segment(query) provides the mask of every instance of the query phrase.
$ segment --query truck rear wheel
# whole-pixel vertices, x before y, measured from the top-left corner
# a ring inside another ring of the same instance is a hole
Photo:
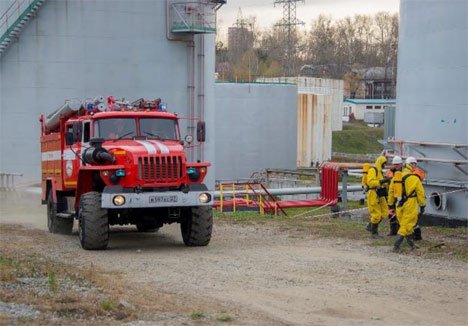
[[[48,193],[47,205],[48,228],[51,233],[66,234],[68,235],[72,233],[73,225],[73,218],[66,219],[57,216],[57,204],[53,200],[53,194],[51,188]]]
[[[80,199],[79,212],[79,237],[82,248],[89,250],[102,250],[107,248],[109,237],[109,221],[106,209],[101,208],[101,194],[97,192],[89,192],[82,195]]]
[[[198,207],[193,207],[183,211],[181,223],[181,231],[184,242],[186,246],[206,246],[210,241],[212,232],[213,222],[212,208],[208,206],[200,206]]]

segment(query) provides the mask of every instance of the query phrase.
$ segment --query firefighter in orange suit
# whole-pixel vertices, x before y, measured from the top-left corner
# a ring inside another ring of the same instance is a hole
[[[405,238],[411,249],[417,249],[413,239],[414,233],[414,228],[417,223],[419,213],[423,214],[426,206],[425,192],[419,176],[415,174],[411,173],[416,167],[417,160],[413,157],[408,157],[406,161],[406,167],[403,173],[402,186],[403,184],[403,196],[401,200],[398,204],[401,208],[400,226],[394,246],[394,251],[398,253],[401,244]]]
[[[368,170],[367,177],[367,185],[368,189],[367,194],[367,202],[371,223],[371,238],[379,238],[378,229],[379,223],[388,216],[388,209],[386,195],[387,197],[387,189],[385,185],[390,182],[390,178],[384,177],[382,172],[388,160],[384,156],[380,156],[376,159],[374,167],[373,167]]]

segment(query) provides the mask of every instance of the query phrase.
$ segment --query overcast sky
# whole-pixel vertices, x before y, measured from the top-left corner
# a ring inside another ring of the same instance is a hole
[[[305,3],[297,2],[297,18],[305,23],[308,29],[312,20],[321,14],[330,15],[335,19],[337,19],[358,14],[372,14],[380,11],[399,12],[399,0],[305,0]],[[227,0],[227,4],[222,7],[218,12],[218,31],[222,36],[227,33],[227,27],[232,26],[235,22],[238,14],[239,8],[241,8],[243,17],[256,16],[258,25],[262,28],[269,27],[282,17],[282,5],[278,5],[274,7],[275,0]]]

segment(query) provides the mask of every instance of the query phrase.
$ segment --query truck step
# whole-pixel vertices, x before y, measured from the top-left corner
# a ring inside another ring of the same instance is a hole
[[[75,214],[71,213],[67,213],[63,212],[64,213],[57,213],[56,216],[62,218],[66,219],[70,218],[74,218]]]

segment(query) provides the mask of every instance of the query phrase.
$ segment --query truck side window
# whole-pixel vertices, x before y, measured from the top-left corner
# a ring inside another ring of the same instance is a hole
[[[67,125],[66,126],[66,132],[72,133],[73,135],[74,131],[73,124],[69,124]],[[78,140],[79,142],[79,140],[75,138],[75,144]]]
[[[90,138],[90,122],[84,122],[83,125],[83,138],[82,142],[84,143],[88,143]]]

